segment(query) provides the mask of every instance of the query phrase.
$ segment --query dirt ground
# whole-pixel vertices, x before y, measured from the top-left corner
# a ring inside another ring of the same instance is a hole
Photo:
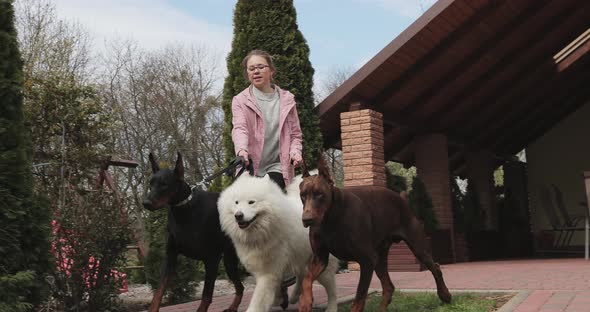
[[[490,295],[486,297],[496,300],[496,305],[497,309],[499,309],[516,295],[515,293],[506,293],[508,294],[504,294]]]

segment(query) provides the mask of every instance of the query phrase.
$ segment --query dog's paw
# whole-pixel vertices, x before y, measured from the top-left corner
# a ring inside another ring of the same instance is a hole
[[[311,296],[307,297],[302,295],[299,301],[299,307],[298,311],[301,312],[310,312],[312,311],[313,299]]]
[[[335,307],[327,307],[327,309],[323,312],[337,312],[338,310],[337,306],[333,306]]]
[[[283,301],[285,302],[281,303],[280,307],[284,310],[286,310],[288,308],[289,304],[289,302],[287,301]]]
[[[448,290],[449,289],[444,289],[444,290],[437,291],[439,299],[445,303],[450,303],[452,300],[452,296]]]
[[[298,311],[301,312],[311,312],[312,310],[312,309],[311,305],[307,306],[308,305],[299,305],[299,307]]]

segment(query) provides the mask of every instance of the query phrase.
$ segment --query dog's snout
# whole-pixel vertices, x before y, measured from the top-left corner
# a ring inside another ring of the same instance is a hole
[[[154,211],[159,209],[161,207],[161,203],[157,201],[154,201],[148,197],[143,200],[143,204],[144,208],[150,211]]]
[[[234,215],[236,220],[238,221],[242,221],[244,217],[244,214],[240,211],[239,211],[234,214],[236,215]]]
[[[307,218],[309,217],[304,217],[303,216],[302,221],[304,227],[308,227],[312,225],[313,225],[313,219],[311,217]]]
[[[304,227],[307,227],[312,225],[313,223],[313,215],[308,211],[304,211],[302,215],[302,220]]]
[[[308,227],[314,224],[314,215],[311,210],[312,209],[305,209],[307,207],[304,207],[304,212],[303,210],[302,216],[302,220],[304,227]]]

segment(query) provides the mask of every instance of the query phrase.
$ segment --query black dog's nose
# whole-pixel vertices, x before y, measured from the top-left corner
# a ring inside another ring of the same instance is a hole
[[[235,213],[235,219],[238,221],[242,221],[244,217],[244,214],[240,211],[239,211]]]
[[[153,206],[153,204],[151,200],[147,199],[146,199],[143,201],[143,205],[145,209],[152,210]]]

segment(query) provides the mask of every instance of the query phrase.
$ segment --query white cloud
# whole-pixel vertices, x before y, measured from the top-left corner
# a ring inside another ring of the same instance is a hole
[[[362,3],[374,3],[380,6],[385,9],[395,12],[400,15],[408,18],[415,19],[421,15],[437,1],[435,0],[355,0]]]
[[[173,42],[179,42],[189,45],[203,46],[224,55],[228,53],[231,47],[232,28],[216,25],[197,19],[169,5],[163,0],[104,0],[100,1],[78,0],[54,0],[59,18],[78,23],[88,30],[97,48],[103,48],[105,40],[109,40],[117,38],[131,38],[137,42],[140,47],[147,49],[157,49]]]

